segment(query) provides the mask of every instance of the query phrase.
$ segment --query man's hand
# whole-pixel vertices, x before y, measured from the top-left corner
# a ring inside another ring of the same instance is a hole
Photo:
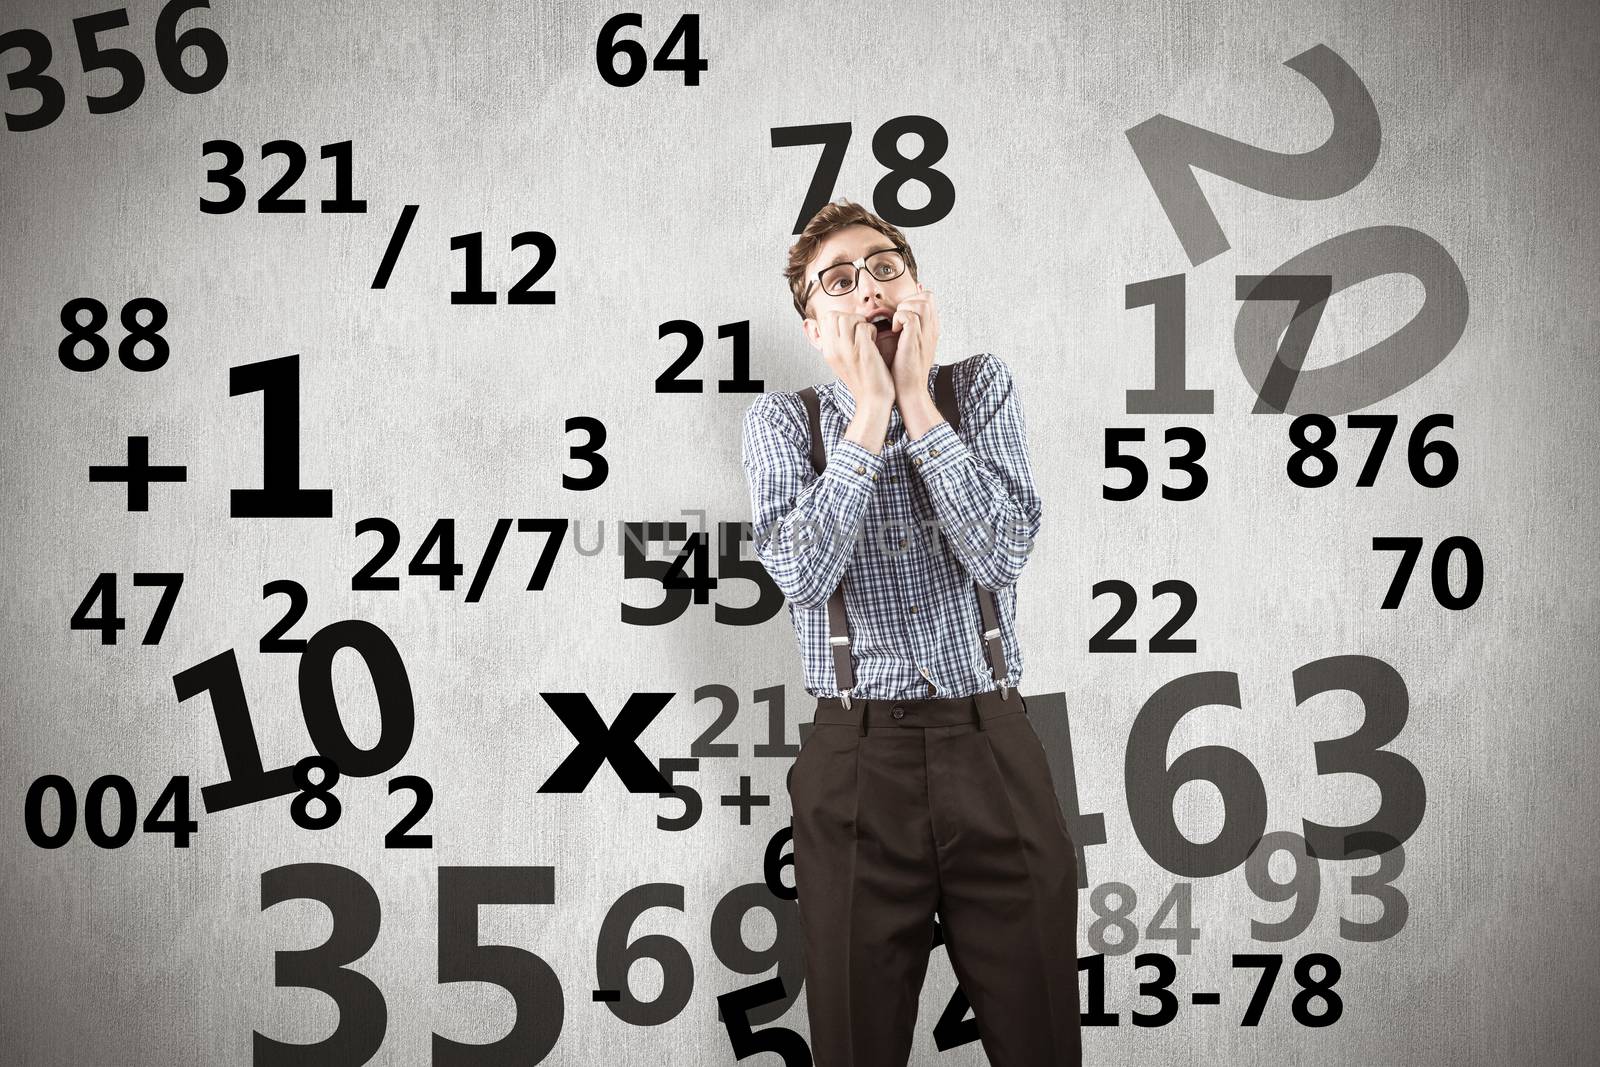
[[[840,311],[824,311],[817,321],[822,341],[822,353],[829,367],[847,387],[858,406],[881,410],[886,414],[894,402],[895,388],[889,370],[878,350],[875,339],[877,330],[861,315]]]
[[[893,329],[900,335],[892,370],[896,404],[901,412],[908,434],[916,439],[942,419],[928,391],[928,379],[935,358],[939,332],[939,319],[931,290],[919,286],[919,293],[899,302],[893,317]]]

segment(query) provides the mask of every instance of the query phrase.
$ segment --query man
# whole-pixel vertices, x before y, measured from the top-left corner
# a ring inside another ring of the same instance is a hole
[[[818,211],[789,252],[786,276],[807,337],[837,378],[813,391],[768,393],[752,404],[744,419],[743,460],[749,480],[758,557],[787,598],[817,715],[791,774],[795,876],[804,941],[812,1051],[818,1067],[894,1067],[907,1064],[937,911],[953,969],[973,1009],[986,1055],[995,1067],[1052,1067],[1081,1063],[1076,945],[1077,862],[1044,754],[1018,691],[1023,660],[1015,632],[1015,587],[1040,524],[1041,508],[1028,461],[1021,406],[1005,363],[987,353],[938,367],[938,312],[902,232],[856,204],[841,200]]]

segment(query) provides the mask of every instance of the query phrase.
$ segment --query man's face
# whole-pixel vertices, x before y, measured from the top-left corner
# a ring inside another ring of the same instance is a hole
[[[890,319],[901,301],[917,293],[921,288],[908,268],[898,277],[887,281],[874,277],[872,271],[864,269],[856,272],[854,289],[842,295],[832,295],[816,283],[818,272],[839,263],[850,263],[896,246],[888,236],[869,226],[857,224],[836,231],[823,242],[807,268],[806,279],[811,285],[807,308],[809,315],[802,324],[811,344],[820,351],[823,347],[818,319],[830,311],[843,311],[869,318],[882,314]],[[892,366],[899,339],[887,321],[878,324],[876,343],[880,354],[888,365]]]

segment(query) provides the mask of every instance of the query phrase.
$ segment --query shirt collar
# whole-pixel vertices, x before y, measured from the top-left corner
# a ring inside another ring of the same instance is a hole
[[[841,379],[836,378],[831,382],[818,388],[819,396],[826,398],[832,405],[842,413],[847,423],[854,418],[856,405],[854,397]],[[892,409],[886,435],[887,440],[897,438],[903,422],[899,409],[896,404]],[[927,382],[927,389],[930,397],[934,396],[934,385],[940,365],[936,362],[930,366]]]

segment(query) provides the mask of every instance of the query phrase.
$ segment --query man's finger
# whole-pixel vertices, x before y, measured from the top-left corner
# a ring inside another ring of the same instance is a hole
[[[893,318],[893,327],[896,333],[909,326],[914,329],[920,326],[921,316],[917,310],[908,308],[903,302],[897,309]]]
[[[858,323],[847,313],[840,313],[840,341],[843,346],[853,344]]]
[[[829,313],[831,329],[831,334],[836,341],[842,341],[846,337],[844,317],[843,312],[831,311]]]
[[[925,316],[932,311],[931,302],[925,301],[919,296],[913,296],[897,304],[897,312],[901,310]]]

